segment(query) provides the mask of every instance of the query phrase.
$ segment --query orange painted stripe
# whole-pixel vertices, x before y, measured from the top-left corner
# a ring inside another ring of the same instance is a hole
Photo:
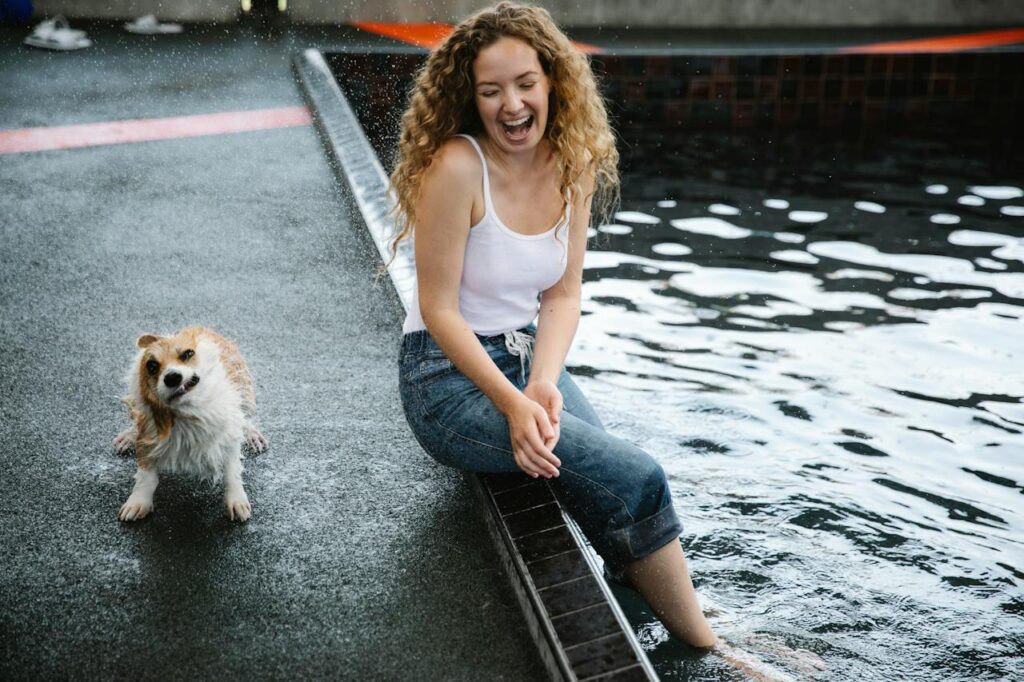
[[[398,40],[410,44],[429,49],[435,49],[452,32],[453,26],[441,23],[392,23],[354,22],[352,25],[362,30]],[[589,44],[573,41],[575,45],[583,51],[589,53],[599,53],[604,51],[600,48]]]
[[[918,52],[952,52],[1019,43],[1024,43],[1024,28],[1002,30],[904,41],[872,44],[841,49],[840,52],[849,53],[895,53]]]
[[[53,150],[222,134],[307,125],[312,121],[307,107],[297,106],[258,110],[240,111],[154,119],[140,119],[62,126],[30,128],[0,131],[0,154]]]
[[[354,22],[352,25],[362,30],[398,40],[410,44],[429,49],[437,47],[450,34],[453,29],[452,25],[440,23],[394,23]]]

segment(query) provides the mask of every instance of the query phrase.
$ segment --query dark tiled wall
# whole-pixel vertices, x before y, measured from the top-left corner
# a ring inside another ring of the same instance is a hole
[[[623,132],[634,126],[667,125],[698,129],[840,129],[860,133],[864,128],[958,130],[1012,130],[1024,116],[1024,52],[1011,53],[834,55],[708,56],[595,56],[594,69],[602,75],[605,94]]]
[[[641,139],[666,131],[729,130],[820,130],[855,134],[909,130],[918,133],[971,133],[1020,138],[1024,112],[1024,52],[949,54],[850,54],[699,56],[598,55],[592,60],[619,134],[626,139]],[[372,142],[387,165],[412,78],[426,52],[363,52],[328,54],[329,61],[344,91],[350,97]]]

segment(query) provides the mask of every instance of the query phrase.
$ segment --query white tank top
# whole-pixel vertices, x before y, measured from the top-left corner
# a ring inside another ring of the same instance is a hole
[[[568,233],[571,209],[568,200],[561,219],[550,229],[540,234],[526,235],[513,231],[502,223],[495,211],[490,191],[488,170],[486,160],[476,140],[468,135],[458,135],[469,140],[483,163],[483,188],[485,212],[480,221],[471,228],[466,246],[459,295],[460,312],[472,330],[482,336],[493,336],[524,327],[536,319],[539,309],[539,293],[560,281],[567,265]],[[425,329],[419,307],[418,285],[415,285],[411,305],[403,326],[403,334]]]

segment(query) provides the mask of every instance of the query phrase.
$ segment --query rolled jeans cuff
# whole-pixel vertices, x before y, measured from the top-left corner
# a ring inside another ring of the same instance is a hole
[[[606,577],[611,577],[614,582],[629,585],[624,576],[625,568],[630,564],[649,555],[679,537],[683,531],[683,526],[672,505],[669,504],[658,512],[627,527],[609,532],[607,536],[610,546],[609,556],[604,556]]]

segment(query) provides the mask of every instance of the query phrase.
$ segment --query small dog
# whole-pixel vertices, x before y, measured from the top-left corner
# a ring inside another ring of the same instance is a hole
[[[158,483],[158,472],[180,472],[224,482],[224,500],[230,520],[247,521],[251,515],[251,506],[242,483],[242,439],[257,453],[267,448],[267,441],[252,423],[255,413],[255,390],[248,369],[235,344],[213,331],[202,327],[188,327],[171,336],[142,335],[136,342],[140,350],[127,377],[128,395],[123,399],[135,424],[114,439],[114,449],[123,454],[134,448],[138,467],[132,492],[119,511],[118,518],[123,521],[141,520],[153,510],[153,495]]]

